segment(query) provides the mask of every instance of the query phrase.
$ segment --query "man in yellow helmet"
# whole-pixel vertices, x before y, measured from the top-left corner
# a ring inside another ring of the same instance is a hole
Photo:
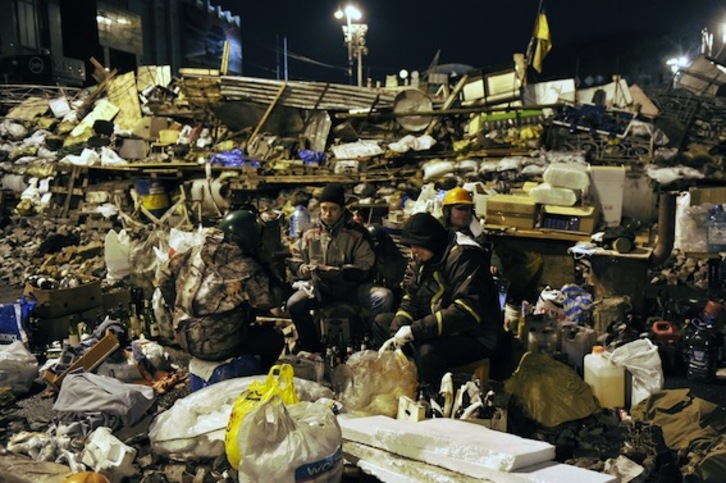
[[[476,241],[490,256],[490,265],[492,275],[499,275],[502,271],[502,266],[499,257],[494,253],[492,245],[485,239],[482,226],[478,219],[474,210],[474,202],[471,194],[465,189],[461,187],[455,187],[446,193],[443,200],[444,226],[449,227],[457,231],[465,234]]]

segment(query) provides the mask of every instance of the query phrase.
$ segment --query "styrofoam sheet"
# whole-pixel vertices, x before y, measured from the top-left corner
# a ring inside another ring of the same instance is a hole
[[[514,472],[511,474],[524,477],[532,481],[544,483],[580,483],[584,482],[591,483],[618,483],[618,478],[614,476],[585,469],[570,465],[553,462],[540,463]]]
[[[469,423],[450,419],[434,419],[422,422],[399,421],[383,416],[351,419],[339,417],[344,439],[365,444],[472,476],[486,478],[489,470],[512,471],[532,465],[552,460],[555,455],[555,447],[548,443],[522,438],[518,436],[493,430]]]

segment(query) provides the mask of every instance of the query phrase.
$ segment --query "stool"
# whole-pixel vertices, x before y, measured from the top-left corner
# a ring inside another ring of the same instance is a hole
[[[448,369],[452,374],[461,373],[469,374],[477,378],[483,386],[485,384],[489,381],[490,365],[490,358],[485,358],[470,363]]]

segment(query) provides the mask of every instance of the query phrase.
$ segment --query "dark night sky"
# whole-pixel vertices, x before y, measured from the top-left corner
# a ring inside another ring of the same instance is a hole
[[[387,74],[396,74],[401,68],[425,70],[437,51],[441,49],[440,63],[463,63],[477,68],[510,62],[512,53],[525,51],[533,29],[538,0],[361,0],[357,3],[364,13],[363,21],[369,25],[367,40],[370,52],[364,59],[365,74],[381,80]],[[243,75],[275,77],[277,58],[275,47],[282,49],[282,38],[286,37],[289,51],[288,72],[291,79],[344,81],[347,53],[341,28],[342,22],[332,16],[340,2],[325,0],[273,0],[269,1],[213,0],[214,4],[230,10],[241,17],[243,60]],[[674,54],[681,48],[697,45],[700,29],[704,27],[715,29],[717,22],[726,22],[726,0],[545,0],[544,4],[553,38],[553,52],[560,46],[576,44],[628,31],[664,35],[672,38]],[[296,60],[295,54],[306,57],[312,61]],[[335,67],[317,66],[313,61]]]

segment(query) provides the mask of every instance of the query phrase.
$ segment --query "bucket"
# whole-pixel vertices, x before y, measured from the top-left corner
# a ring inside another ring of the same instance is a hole
[[[162,216],[170,206],[170,200],[162,181],[155,179],[140,179],[135,181],[135,187],[141,201],[141,205],[157,218]]]

